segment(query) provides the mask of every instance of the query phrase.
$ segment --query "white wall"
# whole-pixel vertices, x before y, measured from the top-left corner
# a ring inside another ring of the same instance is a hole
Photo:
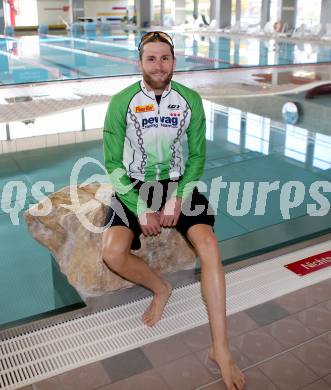
[[[37,0],[38,8],[38,18],[39,24],[55,24],[62,23],[58,17],[60,16],[64,18],[68,23],[70,20],[70,10],[66,12],[62,10],[62,6],[69,6],[69,0]],[[57,8],[53,11],[52,8]]]
[[[128,1],[126,0],[89,0],[85,0],[85,16],[89,17],[102,16],[106,16],[100,14],[109,14],[107,16],[112,17],[118,17],[122,18],[126,14],[125,10],[116,10],[112,7],[123,7],[128,8]]]
[[[59,22],[58,16],[62,17],[68,22],[70,22],[70,14],[71,10],[65,13],[62,9],[63,6],[69,6],[70,0],[37,0],[38,8],[38,16],[39,24],[58,24]],[[128,7],[128,0],[85,0],[84,2],[85,16],[89,17],[104,16],[117,17],[122,18],[126,14],[126,10],[117,10],[112,7]],[[57,8],[57,10],[51,10],[51,8]],[[102,14],[109,14],[107,15],[100,15]]]
[[[22,1],[22,0],[18,3],[17,0],[15,4],[17,8],[18,12],[15,19],[15,25],[18,26],[34,26],[38,24],[38,23],[37,0],[26,0]]]

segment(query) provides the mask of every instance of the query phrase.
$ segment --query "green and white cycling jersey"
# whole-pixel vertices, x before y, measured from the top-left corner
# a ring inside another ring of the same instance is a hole
[[[131,178],[143,181],[149,181],[181,178],[178,183],[176,196],[185,197],[192,191],[195,181],[199,180],[204,168],[206,143],[205,136],[206,131],[205,116],[201,98],[198,93],[172,80],[169,89],[164,91],[158,105],[153,91],[148,91],[143,80],[133,84],[112,97],[107,112],[104,125],[104,152],[105,166],[108,173],[121,172],[120,175],[111,175],[113,186],[120,200],[136,215],[144,211],[137,190],[123,191],[123,188],[131,185]],[[189,154],[185,163],[183,156],[183,142],[187,135],[188,148]]]

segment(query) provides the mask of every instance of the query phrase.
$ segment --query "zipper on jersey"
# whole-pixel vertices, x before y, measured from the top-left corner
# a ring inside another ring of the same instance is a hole
[[[158,135],[161,128],[160,108],[160,107],[162,99],[162,94],[161,97],[159,104],[156,100],[156,102],[158,105],[158,126],[159,124],[158,131],[156,133],[157,151],[158,156],[158,160],[159,160],[160,156],[159,155],[159,137]],[[160,171],[159,167],[159,163],[158,161],[157,167],[157,176],[159,175],[159,171]]]

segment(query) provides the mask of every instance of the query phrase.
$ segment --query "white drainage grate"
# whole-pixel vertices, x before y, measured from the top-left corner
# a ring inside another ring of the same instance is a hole
[[[193,327],[207,322],[205,310],[200,297],[199,284],[193,284],[174,291],[169,301],[164,318],[158,325],[152,328],[146,327],[141,320],[141,316],[144,310],[150,302],[150,298],[63,323],[4,341],[0,343],[0,389],[14,389],[89,363],[103,359]]]
[[[206,311],[200,294],[200,283],[195,283],[187,286],[175,289],[166,307],[162,320],[152,328],[144,326],[141,320],[142,313],[150,302],[151,298],[146,298],[142,300],[68,321],[0,342],[0,389],[16,389],[84,365],[94,362],[195,327],[207,323]],[[227,313],[231,314],[270,300],[276,297],[316,283],[323,280],[331,278],[331,267],[300,278],[282,266],[296,260],[329,250],[331,246],[331,242],[326,242],[321,244],[282,256],[278,258],[226,274],[227,292]]]

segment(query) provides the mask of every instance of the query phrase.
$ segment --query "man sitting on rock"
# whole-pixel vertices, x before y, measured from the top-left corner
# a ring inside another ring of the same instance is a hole
[[[160,31],[147,33],[142,38],[138,48],[140,59],[139,63],[143,76],[143,80],[135,83],[112,97],[105,119],[104,132],[104,149],[105,165],[116,193],[112,200],[106,219],[107,228],[103,237],[103,258],[108,267],[124,278],[152,290],[153,300],[141,318],[147,326],[152,326],[160,319],[171,292],[170,284],[152,271],[144,261],[131,253],[131,249],[140,249],[140,233],[146,236],[157,236],[163,227],[174,227],[191,243],[200,259],[202,292],[205,299],[211,328],[212,342],[209,355],[219,366],[228,389],[242,389],[244,385],[244,376],[233,361],[229,348],[227,334],[225,290],[225,279],[219,252],[218,242],[213,230],[214,216],[206,198],[194,187],[204,170],[206,144],[205,135],[206,130],[204,110],[200,96],[192,90],[172,80],[176,62],[174,55],[174,45],[170,36]],[[186,162],[184,162],[182,145],[186,133],[189,153]]]

